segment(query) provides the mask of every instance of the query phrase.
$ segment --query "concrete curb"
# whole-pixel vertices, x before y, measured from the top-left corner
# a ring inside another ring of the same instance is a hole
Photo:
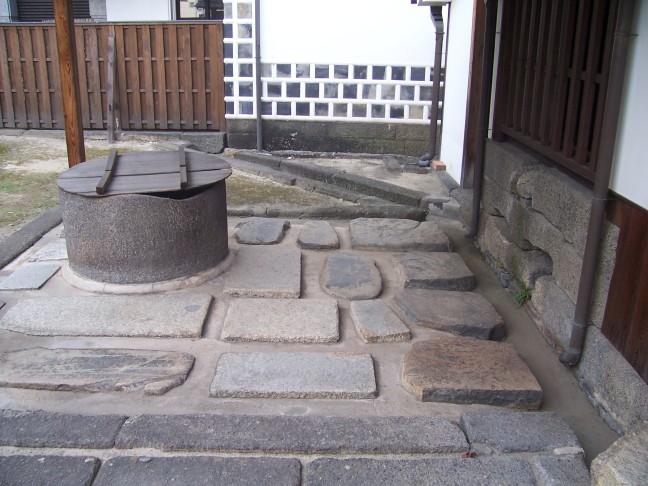
[[[348,220],[359,218],[388,218],[409,219],[417,221],[425,221],[426,213],[423,209],[400,205],[372,206],[313,206],[309,207],[299,206],[270,205],[268,206],[242,206],[228,207],[228,216],[237,217],[262,217],[304,219],[325,219]]]

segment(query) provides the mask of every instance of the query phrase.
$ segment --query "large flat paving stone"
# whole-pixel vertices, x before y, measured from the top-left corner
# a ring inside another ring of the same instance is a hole
[[[421,401],[458,403],[463,404],[487,404],[530,409],[539,408],[542,400],[542,389],[527,366],[520,358],[511,344],[447,335],[414,345],[404,358],[403,381],[405,388]]]
[[[395,302],[411,324],[475,338],[500,340],[505,336],[505,325],[503,319],[488,300],[481,295],[471,292],[461,292],[440,290],[418,289],[406,289],[395,296]]]
[[[225,282],[224,293],[231,296],[244,297],[295,298],[299,298],[301,290],[301,250],[291,249],[258,247],[244,248],[239,249],[235,262]]]
[[[284,238],[286,230],[291,226],[288,220],[255,217],[250,217],[240,222],[236,227],[238,228],[235,237],[239,243],[251,245],[266,245],[277,244]]]
[[[648,421],[644,421],[638,427],[627,433],[611,445],[608,449],[597,456],[592,463],[591,470],[592,484],[596,486],[619,485],[648,485]]]
[[[336,252],[329,256],[324,266],[321,277],[321,285],[328,294],[341,299],[356,300],[372,299],[378,296],[382,290],[382,277],[374,261],[351,252]]]
[[[35,290],[40,289],[60,268],[60,263],[32,263],[20,267],[0,283],[0,290]]]
[[[114,446],[116,436],[127,417],[118,415],[85,415],[38,411],[1,410],[0,415],[0,445],[16,447],[82,448],[101,449],[108,449]]]
[[[357,331],[361,338],[367,343],[380,342],[405,341],[411,339],[411,334],[409,329],[387,305],[382,300],[369,300],[365,301],[352,302],[350,307],[353,320]]]
[[[65,239],[59,239],[48,244],[41,249],[28,259],[32,261],[42,262],[60,260],[66,260],[68,257],[66,243]]]
[[[322,343],[337,342],[339,338],[339,318],[337,302],[331,299],[235,299],[230,303],[224,323],[221,338],[225,341],[301,342],[306,343]]]
[[[302,227],[299,234],[297,242],[300,247],[304,249],[315,250],[328,250],[340,248],[339,238],[332,224],[327,221],[307,221]]]
[[[451,243],[443,231],[432,221],[421,222],[404,219],[382,218],[358,218],[350,222],[350,232],[352,248],[364,250],[381,250],[404,251],[412,250],[421,251],[444,252],[451,251]]]
[[[467,291],[474,289],[474,276],[459,254],[436,252],[432,253],[416,252],[399,253],[392,256],[392,262],[397,273],[403,282],[405,288],[419,288],[440,290]]]
[[[199,486],[203,485],[240,486],[258,485],[299,486],[301,473],[299,459],[230,457],[135,457],[113,457],[105,462],[96,477],[93,486],[133,485],[164,486],[171,484]]]
[[[146,395],[160,395],[184,382],[193,364],[194,358],[190,354],[165,351],[114,349],[53,349],[35,348],[0,354],[0,386],[58,391],[88,391],[92,392],[144,390]]]
[[[0,322],[0,328],[31,335],[62,336],[115,336],[138,337],[173,337],[184,338],[199,337],[213,297],[205,294],[170,294],[165,295],[115,296],[74,296],[42,297],[23,300],[11,308]]]
[[[468,450],[468,444],[464,435],[457,425],[444,418],[424,416],[398,417],[345,417],[299,416],[207,415],[173,415],[172,416],[146,415],[129,418],[116,440],[116,448],[153,448],[168,451],[172,451],[268,454],[403,454],[464,452]]]
[[[97,470],[100,465],[100,460],[93,457],[71,457],[48,455],[15,455],[11,456],[0,456],[0,484],[4,486],[50,486],[55,485],[78,486],[90,486]]]
[[[500,457],[466,459],[454,458],[394,459],[351,458],[347,459],[325,458],[317,459],[305,465],[303,486],[349,485],[348,486],[364,485],[433,486],[459,486],[468,485],[491,486],[516,486],[537,484],[530,466],[524,459]]]
[[[209,394],[214,397],[263,398],[323,398],[362,399],[375,398],[377,391],[372,357],[368,354],[292,352],[263,352],[261,353],[225,353],[220,356]]]
[[[551,456],[541,455],[537,456],[531,461],[534,468],[537,472],[537,476],[540,478],[541,484],[549,486],[558,486],[562,485],[577,486],[590,486],[591,482],[590,475],[582,454],[575,454],[573,455],[561,455]],[[611,483],[604,483],[608,485]]]

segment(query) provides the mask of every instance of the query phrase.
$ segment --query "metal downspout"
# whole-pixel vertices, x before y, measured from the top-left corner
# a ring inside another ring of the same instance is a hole
[[[595,275],[600,251],[605,211],[607,200],[622,98],[624,81],[630,42],[635,0],[621,0],[614,37],[614,41],[610,69],[610,75],[602,125],[602,136],[599,147],[599,163],[594,184],[587,238],[581,273],[575,310],[568,348],[559,358],[561,363],[568,366],[575,366],[581,357],[587,329]]]
[[[480,208],[483,188],[483,177],[485,158],[486,140],[488,136],[488,130],[490,111],[493,71],[495,38],[497,22],[497,0],[485,0],[486,18],[484,46],[484,54],[482,64],[482,80],[480,94],[477,136],[476,157],[474,168],[473,194],[471,219],[470,228],[464,237],[473,239],[477,236],[479,225]]]
[[[261,99],[262,93],[261,70],[260,41],[260,0],[255,0],[254,6],[255,12],[254,32],[255,40],[255,98],[256,120],[256,148],[257,152],[263,151],[262,112],[262,104]]]

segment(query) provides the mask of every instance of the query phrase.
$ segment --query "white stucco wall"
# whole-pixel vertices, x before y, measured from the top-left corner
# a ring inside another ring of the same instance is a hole
[[[106,0],[106,9],[107,21],[111,22],[134,21],[167,21],[173,18],[173,12],[170,0]]]
[[[636,3],[634,19],[633,34],[629,60],[625,83],[623,100],[616,145],[612,178],[610,186],[612,190],[643,208],[648,209],[648,152],[645,144],[648,131],[648,91],[646,83],[648,76],[648,0],[643,0]]]

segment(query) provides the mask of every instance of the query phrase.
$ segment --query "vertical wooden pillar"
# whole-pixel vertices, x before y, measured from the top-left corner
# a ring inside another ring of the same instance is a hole
[[[68,160],[69,166],[71,167],[85,160],[85,153],[79,82],[72,4],[72,0],[54,0],[54,12],[55,18],[59,59],[59,66],[64,114]]]

